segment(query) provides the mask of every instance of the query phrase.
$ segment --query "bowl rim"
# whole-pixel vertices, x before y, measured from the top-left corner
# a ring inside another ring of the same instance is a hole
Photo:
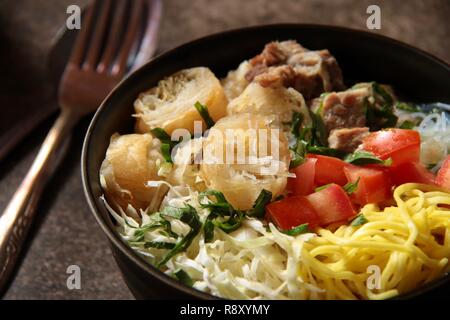
[[[356,34],[388,43],[416,53],[425,58],[432,60],[450,72],[450,64],[434,55],[414,46],[387,36],[364,30],[333,25],[306,23],[275,23],[273,24],[264,24],[230,29],[223,31],[210,34],[191,40],[159,54],[138,68],[125,76],[111,91],[102,102],[92,118],[84,138],[81,157],[81,173],[83,189],[89,207],[97,222],[107,237],[110,243],[120,250],[122,254],[126,256],[137,266],[145,272],[156,278],[167,285],[180,291],[192,297],[203,299],[221,299],[221,298],[185,285],[161,271],[146,261],[122,240],[119,234],[110,228],[96,208],[95,199],[88,176],[87,164],[90,142],[94,129],[98,124],[98,119],[110,98],[128,79],[134,77],[141,72],[165,57],[169,56],[180,49],[189,47],[205,41],[213,41],[218,38],[225,36],[231,36],[243,32],[251,32],[255,30],[296,28],[304,29],[332,30],[352,34]],[[445,275],[410,292],[394,297],[394,299],[406,299],[418,296],[444,284],[450,282],[450,276],[447,272]]]

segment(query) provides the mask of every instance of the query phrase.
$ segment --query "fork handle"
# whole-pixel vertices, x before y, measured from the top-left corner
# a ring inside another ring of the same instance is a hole
[[[70,133],[73,126],[79,118],[69,109],[63,108],[59,116],[46,137],[31,167],[10,201],[7,206],[0,219],[0,293],[5,290],[18,258],[34,216],[37,202],[45,185],[53,170],[57,165],[65,149],[61,149],[66,138]]]

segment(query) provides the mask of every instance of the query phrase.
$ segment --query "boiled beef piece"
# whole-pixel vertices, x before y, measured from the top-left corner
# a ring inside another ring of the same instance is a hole
[[[334,129],[347,128],[364,127],[366,123],[365,108],[365,100],[369,97],[370,91],[365,87],[361,87],[363,88],[351,89],[344,91],[327,93],[318,98],[314,99],[309,102],[310,107],[313,112],[320,116],[324,124],[328,134]]]
[[[364,138],[369,134],[369,128],[365,127],[357,127],[355,128],[346,128],[336,129],[332,130],[328,138],[329,147],[342,151],[346,153],[351,153],[355,151],[362,143]]]
[[[322,93],[337,90],[343,90],[344,88],[342,73],[336,60],[328,50],[311,51],[303,47],[295,41],[290,40],[281,42],[272,42],[266,45],[262,53],[250,60],[251,67],[245,76],[248,81],[255,81],[266,87],[268,86],[280,84],[287,87],[292,87],[301,93],[307,100],[317,97]]]

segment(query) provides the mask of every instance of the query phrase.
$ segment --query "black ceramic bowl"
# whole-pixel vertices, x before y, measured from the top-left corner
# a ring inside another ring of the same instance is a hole
[[[442,61],[420,50],[391,39],[366,32],[327,26],[289,24],[252,27],[220,33],[190,42],[157,57],[133,73],[120,83],[105,100],[94,116],[87,133],[84,144],[82,158],[82,172],[84,188],[89,205],[102,230],[108,237],[114,256],[126,282],[136,298],[212,298],[212,296],[188,287],[157,270],[127,246],[115,231],[113,221],[99,198],[102,194],[99,178],[99,169],[109,143],[110,136],[115,132],[124,133],[131,133],[133,129],[133,102],[139,93],[155,85],[157,81],[181,69],[196,66],[207,66],[219,77],[225,76],[228,70],[235,69],[241,61],[248,59],[261,51],[265,44],[271,41],[293,39],[310,49],[329,49],[340,65],[347,85],[360,81],[376,81],[393,85],[395,89],[410,100],[418,102],[450,102],[450,66]],[[450,285],[450,276],[446,276],[403,297],[415,297],[431,291],[434,295],[448,294]]]

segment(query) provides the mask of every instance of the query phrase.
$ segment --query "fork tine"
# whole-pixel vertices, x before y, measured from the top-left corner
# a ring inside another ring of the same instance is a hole
[[[100,73],[106,72],[113,61],[118,47],[121,40],[123,31],[126,26],[127,0],[117,0],[118,3],[114,11],[114,15],[112,23],[106,44],[107,44],[105,50],[98,66],[96,70]]]
[[[142,43],[140,45],[139,50],[131,67],[131,70],[135,70],[141,65],[148,61],[149,57],[153,56],[156,50],[158,35],[159,26],[161,18],[162,10],[162,0],[152,0],[149,2],[147,2],[147,8],[145,8],[147,24],[144,31],[144,35],[142,39]]]
[[[98,20],[96,24],[95,29],[90,42],[90,46],[87,50],[87,54],[86,59],[83,65],[83,69],[89,70],[90,69],[95,69],[99,59],[103,45],[104,41],[105,34],[108,27],[109,14],[112,8],[112,0],[96,0],[101,2],[100,6],[97,7],[100,13]]]
[[[142,21],[144,6],[144,0],[134,0],[132,3],[132,7],[126,36],[125,37],[124,44],[122,47],[117,60],[114,65],[112,70],[112,74],[124,74],[126,71],[129,55],[135,44],[141,28],[142,26]]]
[[[97,3],[92,4],[94,5],[89,6],[86,12],[82,26],[78,34],[70,56],[68,63],[72,63],[80,67],[84,56],[94,22],[95,11]]]

